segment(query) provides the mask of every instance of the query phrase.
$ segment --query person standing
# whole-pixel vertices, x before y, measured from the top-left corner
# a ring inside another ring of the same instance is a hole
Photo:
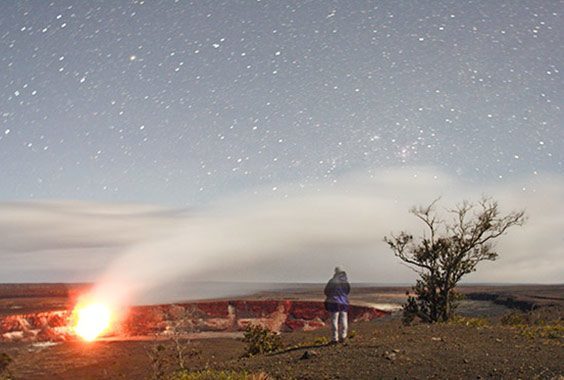
[[[331,314],[332,332],[332,343],[344,342],[347,336],[348,324],[347,314],[349,309],[349,303],[348,296],[350,292],[350,285],[348,281],[346,272],[341,267],[337,266],[333,276],[329,281],[324,289],[324,293],[326,297],[325,304],[325,308]]]

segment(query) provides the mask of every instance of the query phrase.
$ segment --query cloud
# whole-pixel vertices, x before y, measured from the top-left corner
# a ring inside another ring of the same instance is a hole
[[[175,281],[225,281],[310,282],[325,281],[336,264],[346,266],[353,282],[403,283],[414,281],[414,273],[399,262],[383,242],[383,236],[405,229],[415,234],[422,233],[423,227],[407,210],[415,204],[425,204],[442,195],[441,204],[449,208],[463,199],[477,200],[484,193],[496,198],[504,210],[526,208],[530,221],[523,227],[515,227],[498,241],[499,261],[483,263],[467,280],[485,282],[527,282],[550,283],[564,281],[564,243],[561,232],[564,228],[564,177],[547,175],[501,184],[476,185],[448,175],[433,167],[391,168],[374,172],[372,178],[356,173],[341,177],[340,185],[293,193],[290,186],[278,189],[288,197],[241,195],[219,201],[205,209],[186,211],[140,205],[90,204],[75,202],[45,202],[0,204],[0,258],[4,264],[0,270],[0,277],[28,281],[39,273],[53,280],[48,273],[65,274],[58,281],[75,280],[80,276],[98,280],[98,292],[139,303],[146,294]],[[521,190],[523,181],[532,184],[528,191]],[[199,292],[195,289],[192,296],[197,297]]]
[[[143,240],[163,236],[175,223],[182,211],[170,210],[147,205],[90,203],[71,201],[45,202],[24,202],[0,203],[0,259],[3,264],[0,268],[0,277],[5,281],[50,281],[91,280],[104,269],[107,264],[129,246],[136,244]]]

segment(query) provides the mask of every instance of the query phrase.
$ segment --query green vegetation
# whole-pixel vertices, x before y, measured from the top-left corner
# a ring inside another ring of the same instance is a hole
[[[247,343],[245,354],[249,356],[260,354],[269,353],[280,350],[283,346],[279,335],[265,327],[258,325],[250,325],[245,329],[243,342]]]
[[[560,318],[551,318],[542,314],[533,311],[528,313],[518,312],[513,312],[506,315],[500,320],[502,324],[518,330],[521,334],[530,338],[540,338],[560,340],[560,341],[564,340],[564,321]]]
[[[454,316],[449,322],[453,324],[462,325],[470,327],[479,328],[485,327],[490,325],[490,321],[486,318],[482,317],[470,317]]]
[[[321,336],[323,337],[318,337],[316,338],[312,341],[305,341],[286,348],[289,350],[291,350],[303,348],[308,348],[322,346],[328,345],[330,341],[327,337]]]
[[[268,380],[271,378],[264,373],[254,374],[249,374],[246,372],[224,371],[220,371],[216,370],[206,369],[207,370],[197,371],[193,372],[185,371],[180,372],[173,377],[172,376],[172,380]]]
[[[321,337],[319,337],[314,340],[313,345],[319,345],[317,346],[326,345],[329,343],[329,339],[327,337],[323,336]]]

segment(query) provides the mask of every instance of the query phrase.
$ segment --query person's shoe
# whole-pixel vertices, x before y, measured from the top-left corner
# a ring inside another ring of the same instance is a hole
[[[327,344],[330,345],[335,345],[339,343],[340,342],[336,340],[332,340]]]

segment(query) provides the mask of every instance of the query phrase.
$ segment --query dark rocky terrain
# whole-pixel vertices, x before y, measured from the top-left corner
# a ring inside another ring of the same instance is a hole
[[[191,370],[211,369],[266,374],[275,379],[391,379],[398,378],[473,379],[482,378],[505,379],[562,379],[564,375],[562,304],[563,286],[463,286],[459,290],[467,296],[459,311],[466,317],[447,324],[402,326],[396,313],[377,319],[351,324],[351,337],[346,344],[327,345],[328,327],[313,331],[296,331],[280,335],[285,348],[277,353],[244,358],[245,344],[235,335],[217,335],[213,338],[205,335],[186,335],[180,340],[186,349],[186,365]],[[87,343],[77,340],[62,342],[0,342],[0,351],[13,359],[6,372],[14,379],[149,379],[153,374],[149,354],[156,345],[162,345],[167,356],[165,360],[168,373],[173,373],[177,365],[174,358],[175,342],[167,337],[145,339],[111,339]],[[22,309],[32,312],[53,310],[72,306],[72,299],[84,286],[52,285],[0,286],[1,316],[20,314]],[[352,298],[355,303],[369,305],[397,305],[405,299],[405,287],[355,286]],[[254,295],[252,300],[320,300],[320,285],[308,285],[291,290],[262,292]]]

